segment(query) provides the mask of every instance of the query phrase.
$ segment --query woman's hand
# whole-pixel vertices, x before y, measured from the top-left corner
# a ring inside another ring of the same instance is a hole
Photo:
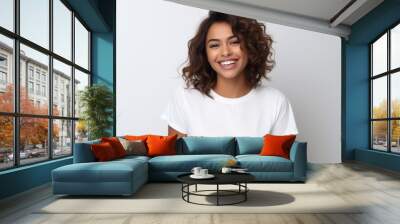
[[[168,126],[168,136],[175,135],[176,133],[177,137],[178,138],[186,137],[187,135],[183,133],[181,133],[172,128],[173,127]]]

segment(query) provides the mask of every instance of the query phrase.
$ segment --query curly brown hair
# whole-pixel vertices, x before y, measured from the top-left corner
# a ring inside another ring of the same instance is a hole
[[[248,61],[244,71],[246,80],[251,88],[255,88],[261,84],[262,78],[268,79],[267,75],[272,69],[275,63],[272,57],[272,37],[265,32],[266,28],[264,24],[260,23],[256,20],[217,12],[210,11],[207,18],[202,21],[195,36],[188,42],[188,55],[187,64],[182,70],[182,76],[186,83],[187,88],[191,86],[210,97],[209,91],[215,86],[217,79],[217,75],[208,62],[206,50],[206,36],[211,25],[217,22],[226,22],[231,26],[233,34],[239,38],[242,47],[246,49],[248,56]]]

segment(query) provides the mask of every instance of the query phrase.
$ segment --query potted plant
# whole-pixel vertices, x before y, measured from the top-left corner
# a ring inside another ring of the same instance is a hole
[[[96,84],[87,87],[80,93],[79,104],[82,110],[82,118],[83,122],[79,122],[80,126],[84,124],[87,128],[89,141],[91,140],[111,135],[108,131],[112,125],[113,103],[113,97],[112,93],[109,88],[104,85],[100,84]]]

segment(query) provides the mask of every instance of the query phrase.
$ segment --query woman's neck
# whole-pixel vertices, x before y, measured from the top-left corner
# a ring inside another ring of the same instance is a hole
[[[251,88],[247,83],[243,76],[242,77],[238,77],[238,79],[225,79],[218,77],[216,84],[213,88],[214,91],[219,95],[228,98],[238,98],[243,96],[250,92]]]

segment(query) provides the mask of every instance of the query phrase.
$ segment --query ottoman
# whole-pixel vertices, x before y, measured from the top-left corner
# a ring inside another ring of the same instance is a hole
[[[127,158],[125,159],[103,162],[76,163],[57,168],[52,171],[53,189],[53,194],[84,195],[131,195],[137,191],[141,186],[147,182],[148,178],[148,165],[146,159],[140,159]]]

